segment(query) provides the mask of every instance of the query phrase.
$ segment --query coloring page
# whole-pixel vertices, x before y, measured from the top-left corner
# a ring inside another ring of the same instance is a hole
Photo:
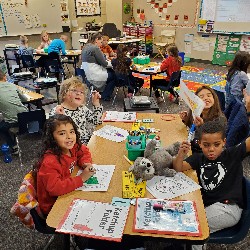
[[[126,122],[132,122],[136,121],[136,112],[126,112],[110,111],[106,111],[103,121],[109,121]]]
[[[154,177],[150,180],[148,180],[146,185],[147,189],[155,198],[164,199],[172,199],[181,195],[183,195],[192,192],[201,188],[201,186],[199,185],[194,181],[183,173],[177,173],[174,177],[156,176]]]
[[[117,142],[121,142],[125,140],[126,139],[128,135],[128,131],[120,128],[109,125],[105,125],[105,126],[98,130],[93,132],[93,134],[104,138],[109,140]]]
[[[205,106],[205,104],[201,99],[188,89],[188,88],[185,83],[181,80],[180,83],[180,90],[179,94],[180,96],[185,102],[192,111],[193,116],[196,117],[200,117],[201,114]]]
[[[93,164],[93,166],[96,170],[96,172],[90,179],[90,181],[85,182],[82,187],[81,187],[75,190],[90,191],[107,191],[112,177],[113,173],[115,169],[115,165],[99,165]],[[78,175],[82,174],[82,170],[79,170],[77,174]]]

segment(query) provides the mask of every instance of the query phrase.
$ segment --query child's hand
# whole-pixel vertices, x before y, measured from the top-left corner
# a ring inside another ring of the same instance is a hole
[[[57,113],[55,114],[63,114],[64,115],[65,114],[64,109],[62,105],[57,105],[56,108],[55,112]]]
[[[85,163],[83,167],[84,168],[82,172],[79,176],[81,177],[83,182],[85,182],[87,180],[96,173],[96,171],[94,167],[93,167],[91,163]]]
[[[196,126],[197,127],[198,127],[204,124],[204,122],[202,118],[200,117],[195,117],[194,122],[194,123]]]
[[[187,142],[188,141],[183,141],[181,145],[180,146],[178,154],[178,156],[180,156],[184,158],[187,154],[191,148],[191,143]]]
[[[181,111],[179,114],[179,115],[181,119],[181,120],[185,120],[187,118],[188,114],[188,112],[186,111]]]
[[[94,91],[92,93],[92,104],[95,106],[100,106],[100,102],[101,96],[99,93],[100,92]]]

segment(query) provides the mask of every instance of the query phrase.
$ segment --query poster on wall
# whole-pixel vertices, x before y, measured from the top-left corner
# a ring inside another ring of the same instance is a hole
[[[69,11],[68,4],[68,0],[60,0],[61,12],[61,18],[63,27],[65,25],[69,25]]]
[[[213,64],[224,65],[230,65],[234,58],[236,53],[239,49],[241,44],[241,35],[235,35],[231,34],[233,35],[217,35],[214,53],[212,62]]]
[[[99,0],[75,0],[76,17],[77,16],[90,16],[101,15],[101,1]]]

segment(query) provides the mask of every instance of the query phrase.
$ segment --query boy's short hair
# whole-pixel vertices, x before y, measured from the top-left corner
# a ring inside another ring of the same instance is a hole
[[[103,35],[102,38],[107,40],[108,41],[109,40],[109,36],[105,35]]]
[[[211,121],[206,122],[200,127],[199,127],[197,131],[198,138],[200,141],[203,134],[208,134],[221,133],[222,137],[222,139],[225,139],[226,137],[226,127],[225,122],[224,120],[220,118],[217,118]]]

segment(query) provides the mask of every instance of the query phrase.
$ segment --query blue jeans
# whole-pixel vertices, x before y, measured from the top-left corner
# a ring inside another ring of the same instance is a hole
[[[9,129],[12,127],[17,126],[17,124],[5,122],[4,120],[0,122],[0,134],[2,138],[3,136],[5,143],[6,143],[11,147],[15,146],[16,145],[16,141],[15,140],[11,135]]]
[[[115,72],[111,69],[107,69],[108,76],[106,86],[104,90],[101,95],[102,99],[110,99],[116,85],[116,79]]]

